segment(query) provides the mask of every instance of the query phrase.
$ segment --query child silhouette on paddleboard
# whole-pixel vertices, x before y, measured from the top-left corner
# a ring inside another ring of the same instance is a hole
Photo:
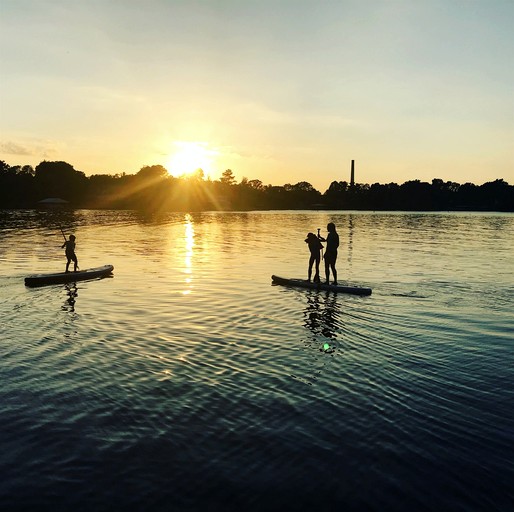
[[[321,258],[320,252],[323,248],[319,238],[313,232],[309,232],[305,241],[308,245],[310,252],[309,264],[308,269],[308,281],[311,281],[312,272],[312,268],[315,263],[315,271],[314,282],[320,282],[319,269],[320,262]]]
[[[69,266],[72,260],[74,263],[74,272],[78,271],[78,261],[77,257],[75,253],[75,242],[76,238],[74,235],[70,235],[69,240],[65,240],[65,241],[61,248],[65,248],[65,254],[67,259],[66,268],[65,272],[69,272]]]

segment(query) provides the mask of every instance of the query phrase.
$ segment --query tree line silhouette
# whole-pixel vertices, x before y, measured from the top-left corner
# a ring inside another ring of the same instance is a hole
[[[61,198],[74,208],[131,209],[150,211],[264,210],[271,209],[388,210],[425,211],[453,210],[514,212],[514,187],[501,179],[479,185],[469,183],[461,184],[434,178],[431,183],[418,180],[408,181],[402,184],[350,184],[345,181],[333,181],[323,194],[306,181],[281,186],[265,185],[259,180],[243,178],[238,184],[231,169],[225,170],[219,180],[206,179],[201,168],[191,175],[175,178],[161,165],[144,166],[135,174],[97,174],[88,177],[68,163],[43,161],[34,168],[28,165],[20,166],[11,166],[0,160],[0,208],[33,208],[41,205],[40,201],[50,198]]]

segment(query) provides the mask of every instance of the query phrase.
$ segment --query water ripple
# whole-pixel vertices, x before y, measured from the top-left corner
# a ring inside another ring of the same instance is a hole
[[[178,510],[368,510],[373,511],[508,510],[514,502],[512,490],[514,367],[512,363],[514,221],[512,216],[489,215],[311,212],[273,212],[178,214],[150,217],[128,212],[77,211],[60,214],[25,212],[1,215],[2,255],[0,262],[0,359],[1,469],[0,496],[6,510],[51,508],[55,510],[168,510],[171,503]],[[374,288],[372,297],[359,297],[270,286],[270,273],[301,277],[306,273],[305,232],[336,221],[341,238],[339,267],[342,280]],[[112,279],[30,289],[23,287],[23,276],[46,268],[61,268],[62,254],[52,254],[58,220],[77,233],[81,261],[92,267],[99,261],[112,261],[116,269]]]

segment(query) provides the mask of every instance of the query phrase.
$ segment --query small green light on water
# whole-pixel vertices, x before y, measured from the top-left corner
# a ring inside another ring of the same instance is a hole
[[[323,346],[324,351],[325,350],[328,350],[330,347],[331,346],[327,343],[326,342]]]

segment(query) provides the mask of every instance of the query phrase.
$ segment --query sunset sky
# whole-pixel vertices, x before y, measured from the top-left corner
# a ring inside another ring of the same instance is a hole
[[[225,0],[210,1],[174,0],[0,0],[0,159],[11,165],[37,164],[43,160],[64,160],[88,175],[100,173],[135,173],[144,165],[163,164],[174,176],[200,167],[214,180],[230,167],[238,181],[243,177],[275,185],[307,181],[323,193],[333,181],[350,180],[350,160],[355,159],[357,183],[401,183],[412,179],[483,183],[500,177],[514,185],[514,1],[508,0]]]

